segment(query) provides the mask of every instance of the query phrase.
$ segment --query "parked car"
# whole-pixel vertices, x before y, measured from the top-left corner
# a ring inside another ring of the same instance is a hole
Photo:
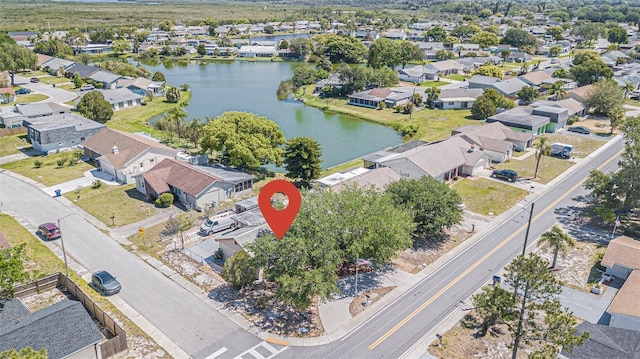
[[[100,270],[92,274],[92,282],[98,290],[107,296],[119,293],[121,289],[121,285],[119,281],[113,276],[108,272],[104,270]]]
[[[494,170],[491,175],[491,177],[499,179],[506,180],[510,182],[514,182],[518,179],[518,175],[516,171],[506,169],[503,169],[499,170]]]
[[[51,240],[56,239],[61,237],[61,233],[60,230],[56,224],[52,223],[43,223],[45,224],[41,224],[38,228],[38,233],[44,238],[48,240]]]
[[[95,88],[95,86],[91,84],[83,84],[85,85],[81,86],[80,91],[87,91],[94,90]]]
[[[35,83],[39,83],[40,81],[41,80],[37,77],[32,77],[31,79],[30,77],[30,82]]]
[[[589,129],[583,126],[573,126],[568,128],[568,131],[573,132],[584,134],[590,134],[591,132]]]
[[[30,94],[31,92],[31,90],[27,88],[20,88],[14,92],[18,95]]]
[[[552,58],[550,62],[552,63],[550,64],[555,64],[559,63],[559,59],[557,58]]]
[[[236,222],[232,218],[228,217],[221,217],[219,218],[213,217],[208,219],[200,226],[200,232],[203,234],[208,235],[228,229],[234,229],[236,226]]]

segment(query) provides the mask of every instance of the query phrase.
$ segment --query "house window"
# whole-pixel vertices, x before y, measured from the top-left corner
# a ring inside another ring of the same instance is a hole
[[[142,162],[140,162],[139,167],[140,167],[140,171],[144,171],[144,163]]]
[[[453,102],[448,102],[448,105],[452,106],[456,103]]]

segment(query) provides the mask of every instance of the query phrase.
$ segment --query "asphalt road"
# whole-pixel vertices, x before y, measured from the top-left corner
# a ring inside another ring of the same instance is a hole
[[[31,89],[32,91],[36,91],[48,96],[49,98],[39,102],[54,102],[58,104],[63,104],[74,99],[78,97],[78,93],[58,88],[55,88],[51,85],[43,83],[31,83],[29,79],[19,75],[15,75],[15,85],[20,86]],[[18,95],[17,102],[20,102],[20,98]]]
[[[238,354],[261,341],[212,308],[203,301],[124,249],[115,241],[58,201],[35,187],[7,175],[0,170],[0,202],[2,202],[2,211],[11,213],[24,220],[22,224],[35,231],[38,225],[45,222],[54,222],[61,217],[61,227],[67,254],[92,273],[103,268],[112,273],[122,283],[122,291],[115,296],[124,301],[171,339],[183,350],[193,358],[205,358],[213,353],[225,348],[229,355]],[[60,240],[49,243],[59,246]]]
[[[404,353],[426,333],[433,329],[460,305],[471,308],[471,304],[462,302],[483,285],[489,282],[508,262],[522,251],[530,207],[526,205],[508,220],[498,225],[482,239],[468,248],[442,267],[345,337],[330,344],[318,347],[293,347],[278,356],[282,358],[398,358]],[[580,183],[592,170],[608,162],[602,169],[608,172],[617,166],[617,154],[623,147],[623,139],[619,139],[613,144],[583,166],[559,182],[546,193],[535,200],[533,219],[529,236],[529,245],[558,221],[572,215],[579,202],[583,201],[586,192]]]

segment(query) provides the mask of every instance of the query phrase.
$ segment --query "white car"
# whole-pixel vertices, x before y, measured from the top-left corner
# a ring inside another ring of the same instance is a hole
[[[95,86],[91,84],[87,84],[83,85],[80,89],[80,91],[87,91],[94,90],[95,88]]]

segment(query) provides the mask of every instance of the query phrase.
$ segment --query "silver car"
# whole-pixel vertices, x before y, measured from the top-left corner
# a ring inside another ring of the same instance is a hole
[[[96,272],[92,274],[92,282],[98,290],[107,296],[119,293],[121,289],[121,285],[109,272],[102,270]]]

